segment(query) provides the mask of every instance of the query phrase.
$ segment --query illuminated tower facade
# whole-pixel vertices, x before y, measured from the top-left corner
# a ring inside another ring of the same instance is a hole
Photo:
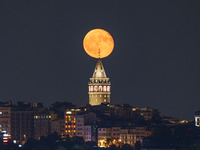
[[[110,93],[111,84],[109,80],[109,78],[107,78],[102,62],[100,59],[98,59],[93,75],[88,84],[89,90],[89,104],[92,105],[100,105],[102,103],[110,103],[110,97],[111,91]]]

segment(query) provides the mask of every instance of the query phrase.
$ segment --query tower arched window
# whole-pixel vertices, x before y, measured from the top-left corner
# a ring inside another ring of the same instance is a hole
[[[102,86],[99,86],[99,91],[102,92],[103,90]]]
[[[110,86],[107,86],[107,91],[110,91]]]
[[[90,89],[91,91],[92,93],[93,91],[93,87],[92,85]]]
[[[104,92],[106,92],[106,86],[104,86],[103,89]]]
[[[89,93],[91,91],[91,87],[89,85]]]
[[[94,86],[94,91],[97,92],[97,86]]]

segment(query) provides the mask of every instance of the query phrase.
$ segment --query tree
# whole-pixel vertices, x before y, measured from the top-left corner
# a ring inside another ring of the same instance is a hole
[[[76,136],[72,137],[72,140],[71,138],[72,142],[77,143],[83,144],[84,142],[84,141],[83,137]]]
[[[122,146],[122,150],[132,150],[134,149],[130,146],[132,145],[126,144],[125,144]]]
[[[179,148],[192,148],[190,147],[195,144],[192,144],[196,142],[194,141],[198,139],[198,133],[197,129],[198,131],[197,127],[193,126],[194,125],[184,124],[180,124],[182,125],[177,125],[174,130],[174,138],[179,146],[181,147]]]
[[[55,150],[66,150],[66,148],[64,148],[64,147],[59,145]]]
[[[38,146],[39,143],[36,139],[30,138],[25,144],[23,148],[23,150],[33,150],[37,147],[35,146]]]
[[[114,144],[110,146],[109,149],[110,150],[116,150],[117,149],[115,145]]]
[[[135,150],[141,150],[141,143],[138,141],[136,141],[135,146]]]
[[[84,146],[81,144],[75,144],[72,148],[72,150],[86,150]]]

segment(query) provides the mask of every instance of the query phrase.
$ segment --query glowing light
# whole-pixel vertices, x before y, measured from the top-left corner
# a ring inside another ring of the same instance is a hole
[[[97,58],[103,58],[108,56],[112,53],[114,46],[114,41],[111,35],[106,31],[102,29],[94,29],[90,31],[86,34],[86,35],[83,41],[83,46],[87,54],[92,57]]]
[[[3,136],[10,136],[7,134],[3,134]]]
[[[72,114],[72,112],[71,111],[67,111],[66,114]]]

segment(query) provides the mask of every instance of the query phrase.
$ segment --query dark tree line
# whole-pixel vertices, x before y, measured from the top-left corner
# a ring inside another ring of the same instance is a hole
[[[176,148],[181,149],[179,148],[187,149],[191,149],[191,148],[195,149],[199,149],[200,147],[200,138],[199,129],[193,125],[185,124],[181,124],[173,127],[164,126],[160,126],[153,129],[152,136],[151,136],[148,138],[144,139],[144,143],[143,147],[154,148]]]
[[[108,148],[98,148],[96,143],[94,142],[84,142],[84,139],[81,137],[77,137],[77,136],[70,138],[68,137],[64,139],[62,139],[58,136],[59,135],[55,133],[45,137],[41,137],[41,139],[39,141],[35,139],[32,138],[27,141],[23,147],[23,150],[98,150],[102,149],[107,150],[131,150],[133,149],[130,145],[126,144],[122,146],[122,148],[117,147],[114,145],[112,145]]]

